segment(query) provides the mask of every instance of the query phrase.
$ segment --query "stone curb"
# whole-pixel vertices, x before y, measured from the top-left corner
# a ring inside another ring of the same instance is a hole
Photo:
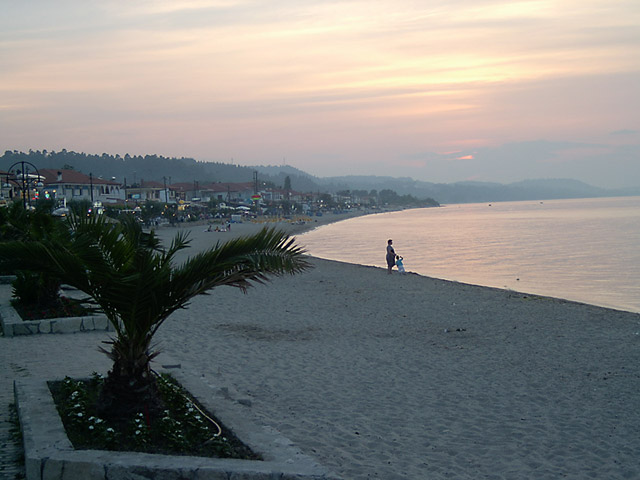
[[[70,333],[99,330],[108,331],[113,331],[113,328],[105,315],[101,314],[77,317],[56,318],[48,319],[24,321],[11,305],[2,305],[0,308],[0,321],[2,324],[2,329],[5,337],[11,337],[19,335]]]
[[[172,370],[171,374],[201,403],[210,410],[246,444],[254,451],[262,455],[264,461],[177,456],[139,453],[86,450],[75,450],[68,440],[45,379],[22,379],[14,381],[14,392],[24,440],[26,475],[27,480],[127,480],[131,479],[200,480],[340,480],[298,449],[277,431],[267,426],[259,426],[248,420],[246,407],[230,398],[227,389],[208,386],[199,381],[189,379],[178,371]]]
[[[10,303],[11,297],[11,277],[0,277],[0,321],[3,333],[5,337],[11,337],[19,335],[70,333],[99,330],[104,331],[113,331],[113,328],[105,314],[90,315],[75,317],[56,318],[26,321],[23,320]]]

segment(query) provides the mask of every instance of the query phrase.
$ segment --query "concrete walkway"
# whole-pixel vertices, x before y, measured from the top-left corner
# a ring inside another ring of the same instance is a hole
[[[94,371],[106,372],[109,365],[107,357],[96,349],[101,341],[108,339],[108,333],[87,332],[83,333],[59,335],[34,335],[9,338],[0,337],[0,363],[2,370],[0,377],[0,479],[22,478],[18,475],[24,474],[24,467],[16,464],[16,459],[22,455],[22,447],[11,438],[10,429],[10,405],[13,401],[13,381],[17,378],[52,378],[56,376],[73,375],[82,376],[90,374]]]
[[[106,356],[97,350],[102,340],[107,340],[110,335],[106,332],[84,332],[64,335],[57,334],[8,337],[0,336],[0,430],[0,479],[11,480],[24,477],[24,466],[16,462],[22,455],[22,446],[17,444],[11,436],[10,405],[14,402],[13,380],[19,378],[51,378],[68,375],[87,375],[95,371],[106,372],[110,364]],[[8,298],[11,294],[11,285],[0,285],[0,298]]]

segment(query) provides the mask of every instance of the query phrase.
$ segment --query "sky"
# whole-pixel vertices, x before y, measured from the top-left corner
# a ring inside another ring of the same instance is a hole
[[[0,150],[70,150],[92,154],[163,155],[246,165],[289,165],[321,177],[341,175],[382,175],[434,182],[483,181],[506,183],[539,178],[571,178],[605,188],[640,186],[640,3],[636,0],[415,0],[265,1],[219,0],[149,1],[121,0],[0,0]]]

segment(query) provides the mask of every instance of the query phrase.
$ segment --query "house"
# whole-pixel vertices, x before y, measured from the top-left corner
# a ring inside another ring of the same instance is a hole
[[[182,203],[194,201],[203,201],[200,196],[200,192],[198,186],[198,182],[194,181],[195,182],[188,182],[174,183],[169,186],[173,190],[175,199],[178,203]]]
[[[124,199],[124,193],[121,184],[113,180],[105,180],[99,177],[95,177],[91,174],[87,175],[78,171],[65,169],[40,169],[39,172],[42,179],[42,185],[40,194],[46,198],[63,199],[67,201],[80,200],[89,200],[93,202],[112,203],[122,202]]]
[[[195,181],[191,182],[171,184],[171,188],[176,190],[176,197],[186,202],[201,202],[205,203],[213,200],[232,204],[243,203],[251,203],[250,197],[254,192],[253,182],[239,183],[202,183]]]
[[[11,184],[7,180],[10,173],[0,169],[0,178],[2,179],[0,183],[0,206],[7,206],[7,200],[13,197],[13,188]]]
[[[276,202],[285,201],[300,203],[301,202],[309,201],[309,199],[312,194],[307,194],[300,192],[292,190],[288,190],[277,188],[266,188],[260,191],[260,193],[263,201],[269,202],[272,201]]]
[[[247,182],[243,183],[214,183],[203,186],[203,194],[207,195],[209,199],[232,204],[245,203],[247,204],[251,202],[251,197],[254,193],[254,184],[251,182]]]
[[[149,201],[153,201],[167,203],[176,203],[176,191],[171,187],[159,182],[153,181],[142,181],[129,186],[124,186],[126,202],[134,201],[135,203]]]

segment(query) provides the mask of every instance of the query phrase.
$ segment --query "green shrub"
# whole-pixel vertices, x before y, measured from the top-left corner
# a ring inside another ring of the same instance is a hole
[[[12,290],[13,296],[17,303],[24,305],[32,305],[43,308],[48,308],[57,304],[59,300],[60,282],[59,280],[50,276],[45,273],[36,273],[25,271],[16,272],[16,278],[12,284]]]

